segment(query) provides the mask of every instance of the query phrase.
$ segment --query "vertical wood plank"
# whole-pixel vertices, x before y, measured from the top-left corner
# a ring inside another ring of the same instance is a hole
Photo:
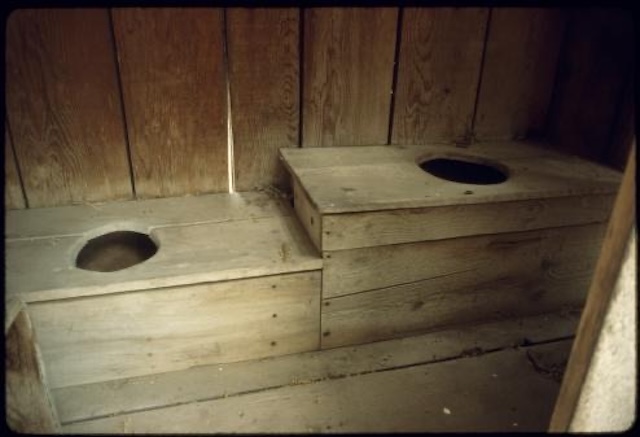
[[[395,109],[393,116],[392,144],[422,144],[435,141],[454,142],[465,142],[470,139],[473,116],[488,16],[488,8],[406,8],[403,14],[403,25],[401,38],[396,92]]]
[[[17,158],[21,165],[25,193],[30,206],[37,207],[94,201],[129,199],[132,194],[125,136],[117,80],[115,60],[110,33],[108,11],[104,9],[45,9],[35,10],[21,9],[10,15],[7,24],[6,66],[6,105]]]
[[[491,16],[474,128],[474,132],[477,138],[488,139],[509,139],[533,136],[540,137],[545,129],[547,111],[551,100],[566,18],[566,12],[560,9],[540,8],[494,8]]]
[[[7,123],[5,121],[5,144],[4,148],[5,168],[5,191],[4,196],[6,209],[21,209],[26,208],[24,194],[20,182],[17,167]]]
[[[122,85],[137,196],[144,198],[228,191],[227,149],[227,97],[224,67],[222,10],[211,8],[134,8],[136,9],[113,9],[113,22],[118,51]]]
[[[235,185],[237,191],[249,191],[272,185],[282,188],[286,185],[286,172],[278,160],[278,149],[284,147],[296,147],[299,142],[300,79],[299,74],[299,26],[300,10],[295,8],[261,8],[257,9],[229,8],[227,12],[227,41],[229,53],[229,77],[230,81],[234,150]]]
[[[614,123],[625,83],[633,64],[633,19],[623,10],[599,8],[573,10],[568,24],[566,42],[564,47],[555,96],[550,115],[549,136],[559,149],[593,160],[599,160],[610,145],[611,130]]]
[[[26,311],[22,310],[17,315],[12,325],[6,330],[5,345],[6,387],[6,422],[12,430],[19,433],[50,434],[59,432],[59,423],[45,379],[34,332]]]
[[[302,146],[306,147],[323,146],[387,144],[388,133],[398,8],[319,8],[305,10],[304,23],[303,110],[302,118],[303,128]]]

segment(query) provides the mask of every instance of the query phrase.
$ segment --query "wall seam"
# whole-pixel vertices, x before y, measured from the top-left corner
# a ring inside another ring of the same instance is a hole
[[[228,39],[229,34],[228,31],[227,12],[228,8],[223,8],[222,13],[223,61],[225,77],[227,108],[227,151],[228,187],[228,193],[233,193],[236,191],[235,184],[234,139],[233,135],[232,118],[231,85],[230,56],[229,52]]]
[[[30,208],[26,190],[25,187],[22,172],[16,151],[14,138],[9,123],[8,116],[5,119],[5,125],[10,142],[10,146],[12,151],[13,159],[15,165],[21,191],[22,196],[25,204],[25,208]],[[5,180],[6,183],[6,177]]]
[[[130,181],[133,199],[138,199],[135,182],[135,177],[131,149],[131,144],[129,136],[129,129],[126,112],[126,108],[122,84],[120,63],[116,38],[113,20],[112,8],[108,9],[109,28],[112,46],[112,50],[114,61],[115,72],[120,103],[121,117],[123,122],[125,146],[129,168]]]
[[[487,18],[483,46],[477,83],[476,94],[473,109],[471,124],[468,132],[465,133],[464,144],[466,146],[473,144],[476,140],[476,121],[483,79],[486,59],[487,47],[491,28],[493,8],[489,8]]]
[[[390,104],[389,119],[387,141],[387,146],[392,143],[394,124],[394,118],[397,88],[398,74],[400,58],[400,52],[402,37],[403,17],[404,11],[404,7],[398,7],[398,14],[397,23],[394,60],[392,80],[391,99]]]

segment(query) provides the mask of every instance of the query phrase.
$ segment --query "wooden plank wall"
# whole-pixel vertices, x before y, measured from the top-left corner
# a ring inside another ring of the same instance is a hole
[[[634,123],[633,27],[628,11],[611,9],[477,8],[372,8],[300,8],[260,9],[232,8],[44,9],[15,11],[7,21],[6,78],[7,135],[5,139],[6,208],[37,207],[149,197],[177,196],[209,192],[248,191],[274,186],[289,189],[276,149],[283,147],[425,143],[439,142],[469,146],[481,140],[548,137],[557,148],[622,169]]]

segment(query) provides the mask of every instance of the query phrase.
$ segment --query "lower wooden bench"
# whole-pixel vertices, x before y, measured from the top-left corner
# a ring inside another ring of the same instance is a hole
[[[300,228],[288,205],[259,192],[117,203],[101,205],[10,211],[7,222],[7,296],[23,300],[37,336],[51,389],[178,370],[206,364],[224,363],[318,349],[319,343],[320,257]],[[94,245],[91,251],[82,255],[90,243]],[[112,240],[101,241],[105,234]]]

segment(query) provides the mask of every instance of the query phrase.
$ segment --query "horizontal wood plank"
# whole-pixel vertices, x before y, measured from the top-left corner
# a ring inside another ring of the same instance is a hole
[[[318,343],[320,272],[304,273],[155,290],[35,304],[27,306],[39,339],[52,388],[83,384],[189,368],[198,365],[230,362],[317,349]]]
[[[309,352],[226,364],[203,366],[161,374],[55,389],[53,393],[61,422],[66,423],[166,406],[233,396],[244,392],[274,388],[287,385],[320,381],[330,377],[334,378],[454,358],[472,351],[489,351],[526,343],[535,343],[570,337],[575,331],[580,314],[562,313],[467,326],[416,336],[356,346]]]
[[[212,282],[321,269],[322,262],[297,220],[291,216],[276,217],[187,226],[164,227],[152,230],[150,234],[160,247],[155,256],[142,263],[125,269],[107,273],[84,270],[75,267],[75,258],[89,237],[68,237],[14,241],[7,242],[7,296],[18,294],[25,302],[29,302],[139,290],[207,282]],[[135,222],[126,222],[100,229],[98,235],[123,229],[145,232],[145,227],[137,227]]]
[[[575,280],[589,278],[604,234],[604,223],[579,226],[513,233],[460,238],[328,252],[324,252],[323,298],[334,297],[440,277],[450,277],[452,281],[460,274],[470,275],[477,283],[512,275],[516,277],[524,272],[534,272],[541,268],[550,275],[568,275]]]
[[[497,264],[502,263],[500,267],[487,265],[474,270],[436,276],[431,279],[323,300],[322,315],[322,348],[329,348],[390,339],[434,330],[492,320],[526,316],[556,311],[580,310],[585,302],[587,290],[597,255],[597,250],[580,252],[580,246],[563,251],[562,246],[572,242],[560,241],[556,247],[544,249],[528,246],[529,256],[518,260],[497,259],[491,254],[478,254]]]
[[[612,194],[574,197],[563,197],[510,202],[478,204],[346,214],[330,214],[322,217],[322,250],[329,251],[431,240],[437,240],[476,235],[506,233],[573,225],[605,222],[609,217],[615,196]]]
[[[327,214],[395,209],[501,202],[532,199],[615,193],[621,178],[621,173],[597,164],[542,148],[516,142],[479,144],[471,149],[456,149],[444,146],[386,146],[321,148],[313,149],[282,149],[281,153],[291,173],[295,175],[322,215]],[[506,181],[498,184],[482,185],[453,182],[436,177],[422,170],[417,163],[436,158],[460,159],[506,167],[509,176]]]
[[[142,223],[150,228],[168,226],[211,223],[245,219],[254,219],[284,215],[289,215],[293,212],[265,193],[250,193],[217,194],[108,203],[77,205],[65,207],[41,208],[28,211],[7,211],[5,236],[8,240],[81,235],[115,223],[126,222]]]
[[[566,341],[548,345],[534,346],[525,350],[506,350],[481,356],[361,375],[344,379],[328,380],[316,383],[290,386],[232,397],[165,408],[67,425],[63,430],[72,433],[210,433],[223,432],[241,433],[304,432],[309,433],[332,432],[389,432],[514,431],[544,431],[559,387],[557,382],[532,367],[527,354],[529,350],[554,357],[554,364],[559,365],[568,354],[571,341]]]

